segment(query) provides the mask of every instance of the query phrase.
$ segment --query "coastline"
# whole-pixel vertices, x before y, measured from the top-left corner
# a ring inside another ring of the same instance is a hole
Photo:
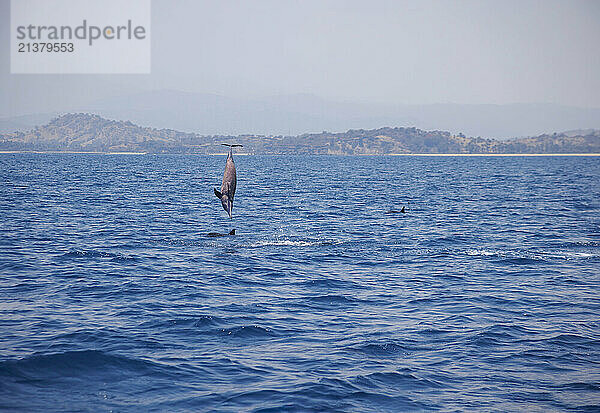
[[[439,156],[452,157],[536,157],[548,156],[577,157],[583,156],[588,157],[599,157],[600,153],[505,153],[476,153],[472,154],[466,153],[391,153],[389,154],[358,154],[354,155],[334,154],[308,154],[308,156],[410,156],[433,157]],[[137,152],[103,152],[81,151],[0,151],[0,154],[84,154],[107,155],[185,155],[218,156],[225,156],[229,153],[211,153],[207,154],[199,153],[159,153]],[[252,153],[235,153],[236,156],[252,156]],[[267,154],[266,156],[291,156],[288,154]]]
[[[88,154],[109,155],[146,155],[148,152],[103,152],[81,151],[0,151],[0,154],[24,154],[28,153],[35,154]]]

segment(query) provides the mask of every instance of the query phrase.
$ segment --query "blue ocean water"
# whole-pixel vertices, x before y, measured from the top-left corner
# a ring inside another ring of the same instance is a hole
[[[581,411],[600,411],[600,157],[278,157],[236,156],[238,187],[231,221],[211,190],[220,186],[225,156],[38,154],[0,154],[0,410],[25,411]],[[234,227],[238,234],[230,237],[207,237],[208,232],[226,233]],[[387,214],[406,205],[407,214]]]

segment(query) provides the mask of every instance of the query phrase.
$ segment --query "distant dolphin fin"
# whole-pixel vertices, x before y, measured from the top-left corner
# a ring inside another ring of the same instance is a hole
[[[405,206],[403,206],[400,211],[401,213],[405,213]]]
[[[229,235],[235,235],[235,229],[232,229],[229,233]]]
[[[221,199],[222,197],[221,191],[220,193],[216,188],[214,188],[214,192],[217,198]]]

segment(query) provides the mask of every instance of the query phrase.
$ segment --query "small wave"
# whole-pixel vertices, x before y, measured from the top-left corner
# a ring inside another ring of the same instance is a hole
[[[312,288],[317,289],[332,289],[355,288],[357,284],[351,281],[331,278],[320,278],[318,279],[307,280],[300,283],[301,285]]]
[[[392,357],[401,355],[406,354],[410,351],[408,348],[396,342],[392,341],[388,341],[384,342],[373,342],[364,344],[357,347],[351,347],[348,349],[362,353],[369,356],[374,356],[380,358]]]
[[[359,376],[353,380],[333,378],[322,378],[315,382],[302,383],[290,391],[266,389],[243,391],[235,393],[225,400],[228,405],[241,406],[249,406],[258,405],[262,407],[253,411],[264,413],[287,411],[308,411],[312,412],[333,411],[415,411],[430,410],[438,406],[423,403],[414,400],[396,391],[382,391],[382,387],[389,390],[389,386]]]
[[[361,303],[363,300],[358,299],[342,295],[332,294],[328,294],[324,295],[312,296],[302,298],[302,301],[309,302],[311,306],[317,306],[334,307],[354,305]]]
[[[244,326],[238,326],[230,328],[224,328],[219,330],[219,334],[238,338],[268,338],[278,336],[272,329],[256,325],[246,325]]]
[[[404,369],[404,371],[392,372],[380,372],[369,374],[365,378],[386,387],[389,386],[393,386],[397,388],[408,388],[412,390],[416,388],[424,389],[433,388],[444,388],[448,385],[432,380],[419,377],[409,371],[411,369]]]
[[[511,250],[502,250],[480,249],[469,249],[464,252],[469,256],[482,257],[492,257],[500,259],[500,261],[504,261],[515,264],[523,264],[535,262],[536,258],[538,259],[542,259],[542,257],[534,255],[533,253],[525,251]]]
[[[417,298],[409,300],[407,303],[413,305],[425,305],[433,303],[437,301],[439,299],[437,298],[421,297],[423,298]]]
[[[222,319],[212,316],[205,315],[190,319],[174,320],[170,321],[174,324],[182,324],[186,325],[191,323],[191,327],[202,327],[215,325],[221,323]]]
[[[15,272],[20,271],[25,271],[34,269],[38,268],[34,265],[22,262],[0,262],[0,270],[13,271]]]
[[[592,347],[596,347],[600,345],[600,340],[594,339],[581,335],[576,334],[562,333],[539,341],[548,344],[561,346],[566,348],[573,347],[577,347],[587,349]]]
[[[251,411],[258,413],[299,412],[311,412],[332,411],[337,412],[341,411],[339,406],[348,406],[347,401],[331,400],[331,396],[327,398],[327,394],[332,394],[339,395],[340,393],[332,389],[317,391],[307,386],[303,386],[298,390],[289,391],[269,389],[247,390],[236,392],[229,396],[225,401],[225,405],[236,406],[259,406]],[[250,409],[246,408],[234,409],[237,411],[246,411]]]
[[[538,333],[534,330],[521,325],[509,324],[494,324],[486,329],[486,331],[496,334],[505,334],[517,340],[519,337],[530,336],[537,334]],[[508,301],[506,305],[510,305]]]
[[[570,248],[591,247],[600,247],[600,241],[592,240],[576,240],[574,241],[568,241],[561,244],[562,247]]]
[[[485,348],[490,347],[499,346],[506,343],[510,338],[509,334],[501,333],[485,332],[481,332],[472,336],[467,339],[467,344],[469,344],[479,348]]]
[[[530,251],[518,250],[502,250],[480,249],[469,249],[464,252],[469,256],[490,257],[496,257],[506,261],[518,264],[535,262],[540,261],[545,261],[549,259],[561,259],[565,260],[586,259],[597,257],[599,255],[589,252],[557,251],[552,251],[535,249]]]
[[[466,251],[466,254],[472,256],[492,256],[497,255],[497,253],[493,251],[484,249],[470,249]]]
[[[496,252],[479,254],[478,257],[490,257],[500,264],[519,265],[528,265],[539,264],[540,262],[544,262],[547,260],[545,258],[538,255],[524,253],[520,253],[515,251],[498,251]]]
[[[141,328],[147,328],[151,329],[158,328],[164,328],[168,329],[175,328],[191,328],[189,329],[215,326],[224,322],[221,318],[209,315],[200,315],[196,316],[174,318],[166,320],[152,321],[145,322],[140,325]]]
[[[3,183],[2,181],[2,185],[8,188],[15,189],[26,189],[30,188],[30,185],[28,184],[24,184],[16,183],[8,181],[4,181]]]
[[[424,242],[425,245],[436,247],[440,245],[451,245],[462,244],[470,242],[472,238],[462,235],[451,235],[447,236],[443,236],[431,239]]]
[[[119,262],[136,261],[139,259],[137,257],[129,256],[120,253],[116,253],[94,250],[74,250],[61,255],[57,258],[66,260],[81,259],[108,259]]]
[[[158,374],[166,372],[165,367],[156,363],[140,359],[109,354],[98,350],[83,350],[81,351],[69,351],[51,354],[36,354],[26,358],[17,360],[10,360],[0,363],[0,374],[27,380],[51,380],[55,378],[69,376],[73,377],[91,375],[98,376],[98,374],[119,376],[124,373],[147,373]]]
[[[508,257],[506,258],[501,258],[500,262],[508,264],[520,265],[537,264],[540,259],[537,259],[529,257]]]
[[[445,325],[463,325],[474,322],[473,321],[473,317],[463,314],[451,314],[453,315],[449,315],[441,320]]]
[[[595,392],[600,391],[600,384],[597,382],[571,382],[569,383],[564,383],[559,385],[555,385],[554,388],[558,390],[588,391]]]
[[[250,245],[252,247],[275,246],[297,246],[301,247],[314,246],[321,244],[317,241],[304,241],[282,240],[275,240],[273,241],[259,241]]]
[[[563,251],[565,252],[545,253],[546,256],[550,258],[555,258],[568,260],[579,259],[586,259],[596,257],[599,255],[591,253],[583,252],[575,252]]]

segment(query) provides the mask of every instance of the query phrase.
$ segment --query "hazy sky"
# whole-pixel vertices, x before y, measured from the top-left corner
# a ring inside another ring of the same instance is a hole
[[[284,1],[176,1],[156,0],[152,2],[152,75],[10,75],[9,48],[9,0],[0,0],[0,39],[2,46],[0,58],[0,116],[70,109],[99,98],[151,89],[173,89],[240,97],[255,97],[284,94],[308,93],[336,100],[396,103],[519,103],[540,102],[600,108],[600,1],[594,1],[373,1]]]

